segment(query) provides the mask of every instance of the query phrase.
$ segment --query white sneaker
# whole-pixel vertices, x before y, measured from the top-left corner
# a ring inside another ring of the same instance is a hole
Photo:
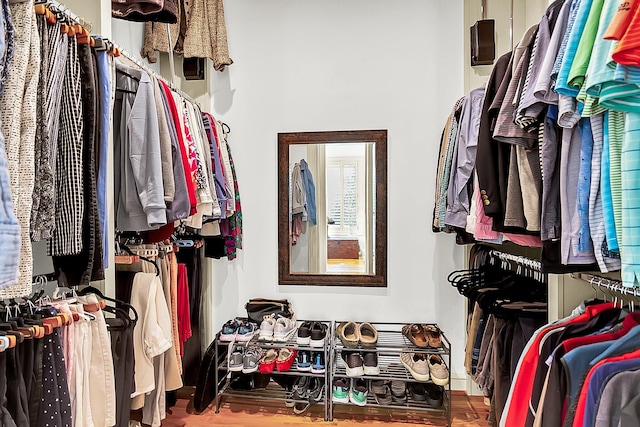
[[[279,317],[276,322],[274,328],[273,337],[273,341],[280,342],[286,342],[296,329],[296,320],[283,317]]]
[[[264,341],[273,341],[274,329],[276,322],[276,317],[273,313],[272,315],[265,316],[260,326],[259,335],[258,339]]]

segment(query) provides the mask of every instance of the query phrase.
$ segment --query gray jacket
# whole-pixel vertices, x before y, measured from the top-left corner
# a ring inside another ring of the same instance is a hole
[[[152,81],[146,73],[116,61],[116,88],[123,91],[117,91],[114,112],[116,123],[114,127],[114,136],[115,156],[114,160],[116,181],[115,190],[117,228],[121,231],[142,231],[155,229],[167,223],[163,184],[158,121]]]

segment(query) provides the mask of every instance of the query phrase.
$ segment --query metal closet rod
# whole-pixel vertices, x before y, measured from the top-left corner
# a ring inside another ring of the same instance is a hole
[[[640,297],[640,289],[636,288],[625,287],[621,281],[611,279],[603,277],[585,273],[572,273],[571,276],[576,279],[582,280],[591,284],[592,285],[605,288],[611,291],[625,295],[635,297]]]
[[[539,272],[541,271],[541,262],[533,259],[522,256],[515,255],[503,252],[496,250],[491,250],[490,255],[504,261],[510,261],[526,267]]]
[[[92,23],[88,22],[84,18],[80,17],[74,13],[65,5],[57,1],[53,0],[42,0],[40,1],[35,1],[34,5],[43,4],[47,5],[53,8],[57,12],[62,14],[66,17],[80,25],[84,28],[90,33],[92,29]]]
[[[194,99],[183,91],[177,88],[175,84],[165,78],[142,62],[142,61],[114,42],[105,38],[103,40],[113,45],[113,47],[118,48],[123,56],[134,63],[147,73],[165,82],[170,88],[188,101],[193,104],[198,105]],[[58,12],[66,16],[66,17],[87,29],[88,32],[91,32],[92,24],[86,21],[74,13],[65,5],[54,0],[48,0],[44,1],[36,1],[35,4],[45,4],[50,6]]]
[[[134,63],[139,67],[146,72],[163,81],[174,91],[191,103],[198,105],[196,101],[190,96],[181,90],[176,87],[175,88],[175,84],[169,81],[154,70],[149,67],[140,60],[123,48],[116,43],[110,40],[107,41],[120,50],[121,56],[123,56]]]

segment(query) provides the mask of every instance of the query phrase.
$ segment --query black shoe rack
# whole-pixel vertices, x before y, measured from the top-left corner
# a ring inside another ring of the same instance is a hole
[[[395,401],[389,404],[379,404],[370,391],[364,408],[373,408],[396,409],[401,410],[405,413],[409,412],[422,413],[425,417],[438,416],[446,418],[448,425],[451,426],[451,345],[444,333],[441,334],[442,346],[438,348],[423,348],[415,346],[402,334],[402,328],[406,323],[377,323],[371,322],[378,332],[378,340],[375,348],[366,348],[359,344],[356,348],[346,348],[336,334],[336,327],[342,322],[333,322],[331,344],[331,361],[329,365],[331,372],[329,379],[331,386],[335,378],[343,377],[349,379],[346,373],[346,365],[341,356],[342,351],[366,353],[375,351],[378,355],[378,365],[381,372],[377,375],[367,375],[355,377],[370,380],[403,381],[405,385],[407,399],[405,403]],[[407,384],[417,382],[402,364],[400,357],[402,353],[422,353],[428,355],[436,354],[442,358],[448,369],[448,380],[447,385],[443,387],[443,401],[441,407],[431,406],[425,401],[414,400],[407,389]],[[330,421],[333,421],[334,409],[335,405],[352,405],[333,401],[331,389],[329,391]]]
[[[325,384],[321,400],[316,404],[324,406],[324,421],[333,421],[335,406],[352,404],[334,402],[332,398],[332,385],[335,378],[342,377],[350,379],[346,374],[346,365],[341,359],[341,353],[345,351],[365,353],[375,351],[378,355],[378,365],[381,372],[377,375],[366,375],[358,377],[367,380],[402,381],[406,384],[417,382],[402,364],[400,357],[402,353],[438,354],[444,361],[449,371],[448,383],[444,388],[442,405],[438,407],[429,405],[426,401],[414,400],[407,389],[405,402],[393,402],[389,404],[378,404],[373,394],[369,393],[364,409],[373,411],[377,408],[388,410],[400,410],[404,414],[421,415],[425,418],[439,416],[451,426],[451,345],[444,333],[441,334],[442,346],[438,348],[423,348],[415,346],[402,333],[402,328],[406,323],[371,323],[378,332],[378,342],[374,348],[365,348],[360,345],[354,348],[346,348],[336,334],[336,327],[342,322],[330,321],[323,321],[328,327],[324,348],[296,344],[297,332],[293,333],[286,342],[259,341],[257,334],[247,343],[247,347],[256,346],[265,350],[287,348],[299,351],[323,351],[325,356],[325,373],[319,374],[298,370],[296,361],[288,372],[274,372],[266,388],[245,390],[239,390],[232,387],[232,374],[227,367],[227,354],[230,343],[219,339],[220,334],[216,335],[215,347],[217,364],[215,385],[216,389],[215,410],[217,414],[227,397],[241,398],[245,404],[248,400],[265,401],[279,401],[284,404],[305,403],[301,400],[291,400],[287,395],[287,391],[274,380],[274,376],[292,377],[291,381],[302,376],[313,376],[323,379]],[[305,321],[299,320],[298,326]]]

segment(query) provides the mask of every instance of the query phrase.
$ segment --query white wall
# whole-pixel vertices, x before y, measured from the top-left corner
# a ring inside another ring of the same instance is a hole
[[[438,322],[453,342],[454,360],[452,375],[463,378],[464,301],[446,281],[447,274],[463,265],[463,249],[455,246],[453,236],[433,234],[430,227],[440,137],[444,123],[455,100],[463,94],[464,80],[463,43],[467,43],[462,0],[449,1],[433,0],[324,0],[236,0],[224,2],[231,54],[236,64],[212,77],[213,109],[218,116],[231,126],[230,142],[238,174],[244,217],[244,247],[236,262],[214,261],[213,303],[214,325],[218,328],[227,318],[243,313],[244,302],[253,297],[289,297],[299,318],[350,319],[358,321]],[[388,129],[388,288],[380,289],[304,287],[279,287],[277,279],[277,132],[347,130],[351,129]]]

